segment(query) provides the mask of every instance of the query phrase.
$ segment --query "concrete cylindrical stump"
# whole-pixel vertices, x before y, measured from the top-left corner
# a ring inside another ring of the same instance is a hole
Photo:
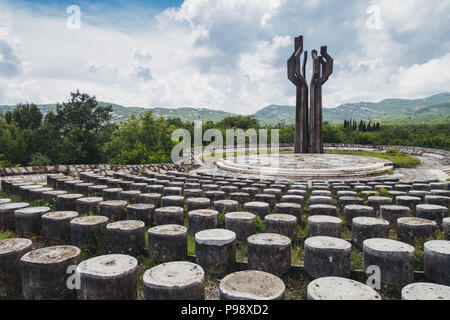
[[[389,222],[391,227],[396,227],[397,225],[397,219],[404,217],[409,217],[410,215],[410,211],[409,207],[396,205],[383,205],[381,206],[380,207],[380,218],[388,221]]]
[[[442,240],[434,240],[424,243],[424,272],[427,279],[431,281],[436,283],[445,285],[450,287],[450,241]]]
[[[323,215],[330,216],[337,216],[337,209],[335,206],[326,204],[317,204],[313,205],[310,205],[308,209],[309,216]]]
[[[152,225],[154,220],[155,211],[155,207],[153,204],[145,203],[138,203],[134,204],[131,204],[126,207],[127,217],[129,220],[139,220],[145,223],[145,225]]]
[[[143,221],[135,220],[125,220],[109,223],[106,227],[106,232],[107,246],[110,253],[135,254],[139,254],[144,250],[145,244],[145,224]]]
[[[363,245],[364,240],[372,238],[388,238],[390,229],[389,222],[385,220],[372,217],[357,217],[352,220],[352,237],[353,245],[357,248],[361,250]]]
[[[179,196],[173,195],[171,196],[163,196],[161,199],[161,206],[164,207],[184,207],[185,200],[183,196]]]
[[[374,212],[373,208],[369,206],[359,205],[346,205],[344,208],[344,213],[346,225],[351,227],[353,218],[358,217],[374,217]]]
[[[201,231],[195,234],[196,263],[203,267],[208,272],[215,274],[223,274],[232,269],[236,260],[236,234],[232,231],[224,229],[210,229]]]
[[[176,261],[158,265],[146,271],[143,276],[144,294],[144,300],[204,300],[205,294],[204,275],[204,271],[202,267],[193,263],[185,261]]]
[[[157,208],[161,206],[161,201],[162,195],[157,193],[144,193],[139,195],[139,202],[142,203],[146,203],[154,205],[155,208]]]
[[[0,240],[0,300],[7,299],[19,299],[22,291],[22,287],[20,267],[20,258],[32,249],[32,241],[28,239],[18,238],[8,238],[10,239]]]
[[[370,239],[366,239],[363,243],[363,260],[364,270],[371,266],[378,266],[380,269],[381,283],[395,285],[405,285],[414,281],[414,247],[405,243],[396,240],[377,238],[372,238]]]
[[[364,201],[362,198],[350,196],[346,196],[339,198],[339,205],[342,212],[346,206],[349,205],[363,205]]]
[[[80,198],[76,200],[76,210],[80,215],[89,214],[98,214],[100,211],[100,203],[103,202],[103,198],[99,197],[87,197],[83,198]]]
[[[138,261],[132,256],[120,254],[111,254],[109,255],[104,255],[85,260],[78,265],[77,272],[80,278],[80,289],[76,291],[78,300],[135,300],[137,296]]]
[[[203,194],[203,191],[200,189],[184,189],[183,192],[183,197],[184,195],[185,199],[192,198],[201,198]]]
[[[281,202],[283,203],[277,203],[275,207],[275,209],[276,213],[292,215],[296,217],[298,222],[301,220],[302,208],[303,207],[299,204],[295,203]]]
[[[23,202],[11,202],[9,203],[5,203],[0,205],[0,230],[4,229],[5,230],[9,230],[14,231],[15,229],[15,214],[14,216],[15,211],[29,207],[29,203]]]
[[[416,217],[426,219],[433,220],[439,225],[441,225],[444,218],[448,217],[448,208],[443,206],[428,204],[420,204],[416,206]]]
[[[103,192],[102,192],[104,200],[120,200],[120,195],[123,190],[122,188],[106,188],[108,189],[103,189]]]
[[[413,217],[404,217],[397,220],[397,232],[398,240],[415,246],[416,242],[423,243],[427,239],[432,238],[437,227],[436,221]]]
[[[283,300],[285,292],[285,284],[279,277],[263,271],[255,270],[246,270],[232,273],[223,278],[220,282],[219,291],[221,300]]]
[[[182,207],[172,206],[170,207],[162,207],[155,210],[155,225],[175,224],[180,225],[184,225],[184,210]]]
[[[284,203],[284,202],[291,203],[296,203],[300,205],[304,205],[305,201],[305,197],[301,195],[291,195],[287,194],[289,195],[283,195],[281,199],[281,202]]]
[[[332,198],[328,196],[311,196],[310,199],[310,205],[319,204],[326,204],[331,205],[332,203]]]
[[[207,198],[200,197],[196,197],[194,198],[187,198],[186,201],[187,210],[189,211],[201,209],[209,209],[211,204],[209,199]]]
[[[317,215],[308,217],[308,237],[320,236],[324,236],[340,238],[342,233],[342,220],[339,218],[331,216],[325,216]]]
[[[345,240],[337,238],[324,236],[318,236],[316,237],[311,237],[306,239],[304,245],[304,262],[305,270],[312,278],[318,278],[331,276],[349,278],[351,273],[351,244]]]
[[[220,213],[234,212],[239,210],[238,209],[239,204],[237,201],[233,200],[217,200],[216,202],[215,200],[213,206],[215,210],[216,210]]]
[[[270,214],[265,217],[265,233],[273,233],[280,234],[286,236],[292,240],[295,240],[297,236],[297,217],[292,215],[284,214]]]
[[[104,242],[105,238],[106,226],[108,222],[108,218],[104,216],[86,216],[73,219],[70,223],[71,240],[71,244],[78,247],[84,247],[90,249],[96,249]]]
[[[128,190],[120,192],[120,200],[122,200],[126,201],[131,204],[136,203],[139,201],[139,197],[141,193],[141,191],[133,190]]]
[[[321,277],[323,278],[316,279],[309,283],[307,289],[307,299],[310,300],[381,300],[381,296],[372,288],[362,283],[353,280],[340,277]]]
[[[155,260],[163,262],[183,260],[187,257],[187,230],[184,226],[172,224],[162,225],[151,228],[148,231],[148,244],[149,256]]]
[[[213,229],[217,228],[218,224],[218,211],[214,210],[206,209],[200,209],[196,210],[188,211],[189,227],[189,232],[195,235],[197,232],[209,229]]]
[[[387,197],[375,196],[369,196],[368,199],[368,205],[372,207],[373,207],[375,212],[379,212],[380,206],[385,205],[391,205],[392,203],[392,198]]]
[[[127,203],[126,201],[122,200],[107,200],[109,201],[104,201],[100,203],[100,215],[108,217],[109,221],[117,221],[126,219],[127,213],[126,209]]]
[[[410,210],[414,211],[416,210],[416,206],[421,203],[421,199],[420,197],[406,196],[397,196],[396,199],[396,204],[400,206],[405,206],[410,208]]]
[[[248,269],[253,270],[258,270],[268,272],[277,275],[282,275],[288,272],[291,266],[291,240],[284,235],[272,233],[263,233],[250,236],[247,240],[248,246]]]
[[[439,206],[449,207],[450,205],[450,197],[433,195],[426,195],[425,198],[425,203],[428,204],[441,205]]]
[[[450,240],[450,218],[444,218],[442,222],[442,234],[444,239],[446,240]]]
[[[50,207],[28,207],[22,209],[16,210],[14,214],[15,222],[15,230],[18,235],[23,236],[27,235],[31,236],[40,235],[41,233],[41,216],[46,213],[50,211]]]
[[[251,197],[249,193],[245,192],[234,192],[229,195],[230,200],[234,200],[238,202],[241,206],[245,203],[250,201],[251,199]]]
[[[41,217],[42,233],[44,240],[48,243],[61,244],[70,242],[70,221],[78,217],[78,213],[75,211],[57,211],[55,212],[49,212],[45,214]]]
[[[76,211],[77,207],[76,204],[76,200],[85,197],[81,194],[63,194],[57,196],[57,200],[56,207],[58,211]]]
[[[73,268],[81,261],[81,250],[73,246],[64,245],[60,246],[47,247],[31,251],[22,256],[20,263],[21,267],[22,291],[24,299],[29,300],[63,300],[76,298],[76,291],[67,287],[68,279],[71,275],[69,267]]]
[[[225,193],[224,191],[212,190],[210,191],[208,191],[204,192],[204,196],[209,199],[213,202],[217,200],[224,200],[225,198]]]
[[[245,241],[250,236],[256,233],[256,216],[249,212],[232,212],[225,214],[225,229],[233,231],[236,235],[236,239],[240,241]]]
[[[264,219],[265,216],[269,214],[269,204],[264,202],[256,201],[254,202],[248,202],[244,204],[244,211],[247,211],[252,213],[258,216],[259,218]]]
[[[401,299],[404,300],[450,300],[450,287],[442,285],[431,283],[420,282],[418,283],[413,283],[406,286],[402,288],[401,293]]]

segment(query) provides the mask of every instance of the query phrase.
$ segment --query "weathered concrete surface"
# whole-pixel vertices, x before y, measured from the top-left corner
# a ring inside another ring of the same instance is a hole
[[[220,281],[220,288],[219,286],[221,300],[284,300],[285,285],[281,279],[276,276],[266,272],[255,270],[247,270],[232,273],[228,275]]]
[[[225,229],[231,230],[231,231],[235,232],[237,240],[241,241],[245,241],[250,236],[256,233],[256,216],[249,212],[239,211],[241,212],[232,212],[225,214]]]
[[[448,286],[450,286],[450,241],[442,240],[433,240],[425,243],[424,246],[424,269],[425,275],[430,281]]]
[[[209,229],[213,229],[217,228],[218,222],[218,211],[214,210],[206,209],[200,209],[196,210],[188,211],[189,228],[189,232],[195,235],[197,232]]]
[[[184,226],[173,224],[167,224],[154,227],[148,230],[148,244],[149,256],[158,261],[166,262],[171,261],[182,260],[186,258],[187,254],[187,230]]]
[[[323,236],[340,238],[342,233],[342,220],[339,218],[333,216],[316,215],[308,217],[308,237]]]
[[[289,238],[292,240],[295,240],[297,235],[297,217],[292,215],[284,214],[269,214],[264,218],[265,224],[265,233],[275,233],[287,236]]]
[[[70,221],[78,217],[78,213],[75,211],[58,211],[54,212],[49,212],[45,214],[41,217],[42,233],[44,240],[48,243],[57,244],[61,244],[70,242]]]
[[[232,231],[224,229],[210,229],[201,231],[195,234],[196,262],[207,271],[214,274],[223,274],[232,269],[236,260],[236,234]]]
[[[11,239],[0,240],[0,299],[17,299],[21,297],[22,287],[20,267],[20,258],[32,249],[32,240],[21,238],[9,238]]]
[[[15,225],[15,229],[16,233],[20,236],[37,236],[41,234],[41,216],[46,213],[50,211],[50,207],[28,207],[22,209],[16,210],[14,213]]]
[[[106,226],[108,222],[108,218],[104,216],[85,216],[76,218],[70,221],[71,237],[71,244],[75,246],[80,247],[96,248],[104,242],[105,238]]]
[[[131,204],[126,207],[126,212],[128,221],[129,220],[139,220],[144,222],[144,224],[149,226],[153,224],[154,220],[155,212],[155,207],[153,204],[147,203],[138,203],[134,204]]]
[[[137,282],[138,262],[133,256],[118,254],[112,254],[95,257],[81,262],[77,267],[77,272],[80,277],[80,290],[77,290],[77,298],[80,300],[135,300],[137,297]]]
[[[304,262],[305,270],[311,277],[318,278],[331,276],[342,277],[346,278],[350,277],[351,267],[350,268],[351,261],[350,257],[351,249],[351,244],[345,240],[337,238],[324,236],[306,238],[304,245]]]
[[[272,233],[262,233],[250,236],[247,240],[248,246],[248,268],[250,269],[263,271],[278,275],[282,275],[288,272],[291,265],[291,240],[284,235]]]
[[[100,215],[106,216],[111,221],[115,221],[122,220],[126,218],[127,210],[126,211],[127,202],[122,200],[109,200],[101,202],[100,203],[99,205],[100,209]]]
[[[180,225],[184,225],[184,210],[182,207],[172,206],[170,207],[162,207],[155,210],[155,225],[175,224]]]
[[[183,261],[175,261],[177,262],[172,262],[161,264],[146,271],[143,276],[144,290],[144,299],[149,300],[204,300],[205,295],[204,292],[204,271],[202,267],[194,263]]]
[[[143,221],[135,220],[124,220],[110,223],[106,226],[106,233],[107,245],[109,252],[113,253],[132,254],[141,254],[144,249],[145,245],[145,224]]]
[[[8,203],[0,204],[0,229],[10,230],[14,231],[15,229],[15,221],[14,212],[17,210],[29,207],[29,203],[25,202],[19,202],[13,203],[12,202]]]
[[[437,227],[436,221],[413,217],[405,217],[397,219],[397,232],[398,240],[412,245],[414,246],[417,243],[423,243],[427,239],[432,238]]]
[[[450,300],[450,287],[442,285],[431,283],[426,283],[420,282],[422,283],[413,283],[406,286],[402,288],[401,292],[401,296],[402,300]]]
[[[24,299],[31,300],[55,300],[76,299],[76,291],[68,289],[67,280],[70,275],[67,271],[69,266],[75,266],[81,261],[81,251],[78,247],[64,245],[64,246],[47,247],[31,251],[22,256],[20,261],[22,282],[22,291]]]
[[[448,217],[448,208],[443,206],[428,204],[420,204],[416,206],[416,216],[420,218],[426,219],[433,220],[439,225],[441,225],[443,220],[443,219]]]
[[[366,270],[369,266],[374,265],[379,267],[381,272],[381,283],[397,285],[405,285],[414,281],[414,247],[405,243],[396,240],[376,238],[371,239],[368,239],[363,242],[363,258],[364,270]]]
[[[321,277],[323,278],[316,279],[309,283],[307,289],[307,299],[310,300],[381,300],[381,296],[372,288],[362,283],[349,279],[338,277]]]

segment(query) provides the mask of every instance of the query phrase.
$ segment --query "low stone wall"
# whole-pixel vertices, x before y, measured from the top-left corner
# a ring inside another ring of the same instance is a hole
[[[168,171],[174,170],[175,171],[186,172],[197,167],[199,165],[186,163],[167,163],[165,164],[153,164],[131,165],[110,165],[106,164],[72,165],[63,165],[32,167],[2,168],[0,168],[0,177],[22,176],[35,175],[44,175],[54,173],[59,173],[76,177],[78,176],[80,172],[89,171],[94,171],[94,172],[108,175],[108,172],[123,171],[131,173],[140,172],[144,170],[147,170],[155,172],[160,172],[161,170]]]

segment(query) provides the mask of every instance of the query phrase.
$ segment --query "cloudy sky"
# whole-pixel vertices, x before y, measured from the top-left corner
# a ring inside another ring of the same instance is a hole
[[[250,114],[270,104],[295,104],[295,89],[286,76],[286,62],[293,50],[293,38],[303,33],[306,50],[319,49],[321,45],[328,45],[328,50],[335,60],[334,73],[324,87],[324,107],[335,107],[341,103],[365,101],[379,101],[386,98],[419,98],[450,90],[450,0],[347,0],[250,0],[88,1],[46,1],[0,0],[0,105],[23,102],[50,103],[67,101],[70,92],[79,89],[95,96],[100,100],[131,106],[156,107],[205,107],[243,114]],[[79,20],[76,11],[68,10],[70,5],[77,5],[80,10]]]

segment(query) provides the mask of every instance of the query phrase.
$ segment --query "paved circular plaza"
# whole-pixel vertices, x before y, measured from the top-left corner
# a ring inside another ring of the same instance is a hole
[[[386,160],[368,157],[348,155],[324,154],[263,154],[259,155],[245,155],[220,160],[216,162],[218,168],[224,170],[244,174],[251,174],[291,178],[323,178],[346,177],[360,177],[378,175],[384,174],[393,169],[392,163]]]

